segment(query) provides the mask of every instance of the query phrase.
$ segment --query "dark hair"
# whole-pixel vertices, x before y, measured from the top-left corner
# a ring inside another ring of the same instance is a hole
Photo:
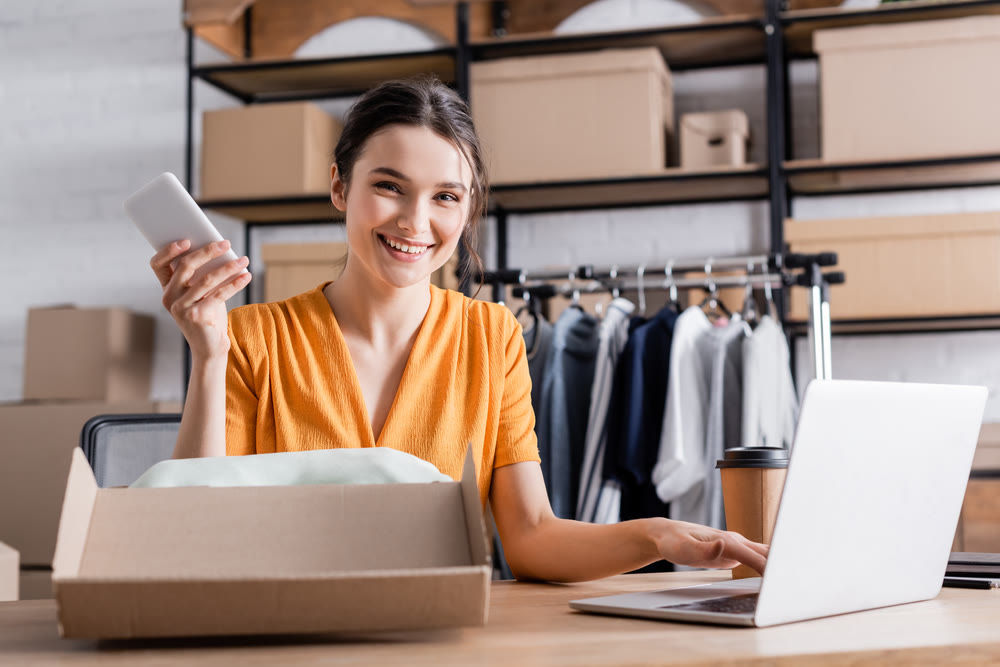
[[[472,277],[474,269],[482,276],[483,264],[476,249],[479,222],[486,213],[488,193],[488,177],[481,146],[468,106],[457,93],[433,76],[421,76],[413,78],[389,81],[381,84],[362,95],[350,109],[334,152],[334,161],[341,178],[347,187],[356,162],[369,138],[383,128],[393,125],[425,127],[455,144],[472,168],[473,180],[471,189],[469,219],[462,230],[461,243],[466,252],[466,259],[460,269],[463,282]]]

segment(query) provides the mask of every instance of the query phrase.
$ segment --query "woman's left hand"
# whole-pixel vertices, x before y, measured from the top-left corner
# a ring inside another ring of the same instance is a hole
[[[659,525],[654,538],[660,557],[676,564],[702,568],[731,569],[742,563],[763,574],[769,549],[767,545],[752,541],[735,532],[719,530],[701,525],[679,521],[667,520]]]

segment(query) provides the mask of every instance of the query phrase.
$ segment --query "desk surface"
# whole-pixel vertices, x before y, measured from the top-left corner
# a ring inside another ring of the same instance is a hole
[[[399,664],[432,666],[487,664],[510,665],[629,665],[766,662],[771,665],[937,664],[945,661],[1000,662],[1000,591],[945,588],[935,600],[763,629],[729,628],[590,615],[568,609],[567,601],[583,597],[675,587],[728,578],[728,573],[695,572],[670,574],[627,575],[589,583],[568,586],[499,582],[493,584],[489,623],[483,628],[436,632],[294,638],[209,639],[144,642],[97,642],[58,639],[54,601],[0,602],[0,663],[14,665],[228,665]]]

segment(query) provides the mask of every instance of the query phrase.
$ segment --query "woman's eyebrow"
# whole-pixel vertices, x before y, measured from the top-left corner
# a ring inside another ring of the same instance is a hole
[[[404,181],[411,182],[410,178],[398,171],[389,167],[377,167],[370,170],[369,174],[381,174]],[[459,190],[463,192],[467,191],[466,186],[459,182],[443,182],[438,184],[434,187]]]

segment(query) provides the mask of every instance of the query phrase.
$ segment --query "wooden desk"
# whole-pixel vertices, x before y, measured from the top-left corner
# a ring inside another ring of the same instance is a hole
[[[145,642],[95,642],[58,639],[54,601],[0,602],[0,665],[242,665],[397,664],[433,666],[486,664],[507,665],[631,665],[725,663],[784,665],[933,664],[948,662],[980,664],[1000,662],[1000,591],[945,588],[936,600],[763,629],[728,628],[591,615],[570,610],[566,602],[582,597],[665,588],[719,580],[729,574],[701,572],[623,576],[592,583],[567,586],[497,582],[493,586],[489,624],[484,628],[414,634],[404,633],[343,637],[216,639]]]

